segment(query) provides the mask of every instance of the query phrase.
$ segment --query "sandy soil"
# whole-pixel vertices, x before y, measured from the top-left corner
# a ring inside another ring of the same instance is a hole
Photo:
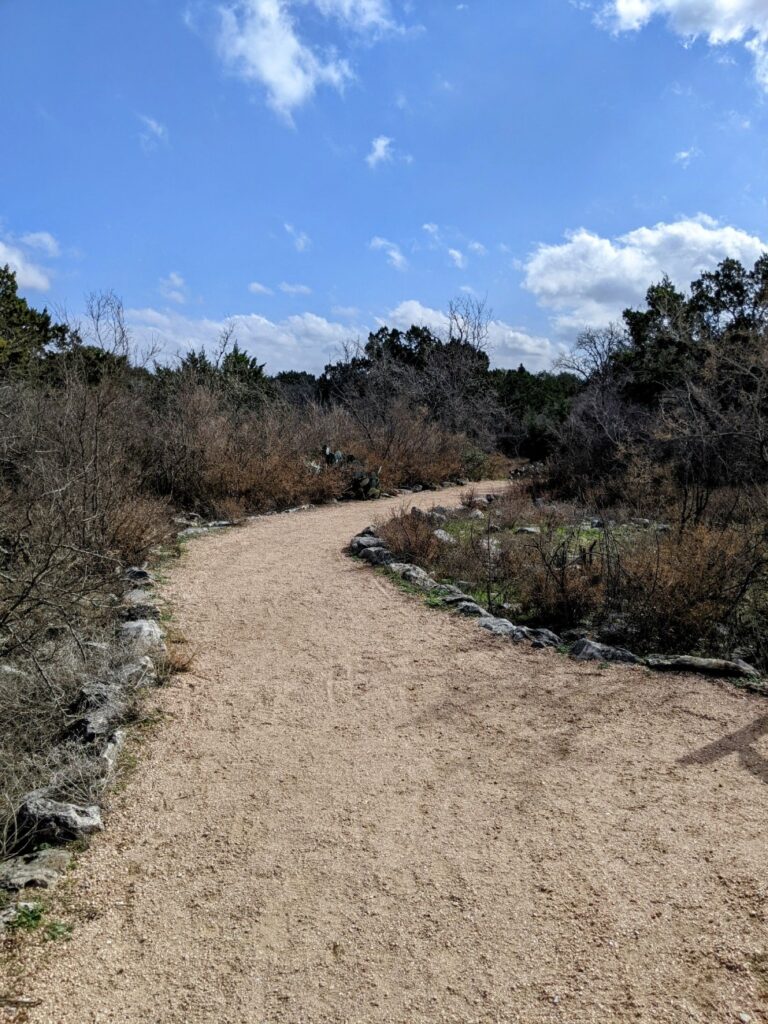
[[[43,1001],[28,1017],[36,1023],[274,1024],[470,1022],[730,1022],[768,1022],[768,703],[703,679],[655,677],[643,670],[576,666],[560,655],[509,645],[446,613],[430,609],[341,553],[351,536],[388,506],[343,505],[266,519],[194,543],[167,590],[182,630],[200,652],[194,674],[181,677],[160,697],[167,718],[141,752],[140,769],[110,815],[109,829],[81,859],[72,884],[81,908],[71,942],[42,945],[31,952],[25,995]]]

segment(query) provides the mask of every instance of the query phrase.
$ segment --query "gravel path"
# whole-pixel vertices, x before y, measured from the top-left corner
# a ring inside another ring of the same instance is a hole
[[[651,676],[642,669],[577,666],[555,653],[516,647],[416,601],[341,553],[349,538],[389,504],[371,506],[348,504],[266,519],[194,543],[167,590],[180,628],[200,652],[193,674],[180,677],[159,697],[166,719],[139,753],[139,769],[109,818],[109,829],[80,860],[71,888],[80,908],[71,942],[42,944],[29,952],[27,996],[42,1000],[27,1018],[34,1023],[199,1024],[363,1024],[655,1022],[768,1022],[768,703],[704,679]],[[418,504],[456,503],[459,491],[418,497]]]

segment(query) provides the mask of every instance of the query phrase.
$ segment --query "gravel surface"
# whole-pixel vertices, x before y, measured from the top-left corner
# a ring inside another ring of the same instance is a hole
[[[81,857],[66,898],[77,903],[71,942],[34,943],[25,955],[23,997],[42,1002],[22,1015],[35,1024],[199,1024],[437,1024],[636,1022],[768,1022],[768,705],[763,699],[696,677],[650,675],[645,669],[575,664],[556,653],[511,645],[464,620],[426,607],[341,552],[352,535],[399,500],[368,506],[351,504],[268,518],[195,541],[167,589],[180,628],[199,652],[193,674],[183,675],[157,697],[166,718],[138,754],[140,767],[108,817],[108,831]],[[456,504],[458,491],[408,497],[408,505]]]

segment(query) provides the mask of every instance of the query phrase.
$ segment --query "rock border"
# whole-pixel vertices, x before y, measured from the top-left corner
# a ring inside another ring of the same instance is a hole
[[[156,579],[147,568],[134,566],[124,571],[121,581],[124,591],[116,611],[116,643],[127,657],[108,680],[87,680],[70,708],[73,720],[67,731],[66,739],[78,743],[99,766],[103,792],[115,776],[118,760],[126,740],[130,709],[137,692],[159,684],[159,668],[167,653],[165,635],[159,623],[160,611],[152,591]],[[17,896],[0,913],[0,934],[12,927],[18,915],[28,904],[18,898],[29,889],[51,889],[67,872],[72,860],[67,844],[103,831],[102,802],[83,805],[56,800],[54,778],[49,783],[25,795],[17,805],[16,815],[20,837],[16,854],[0,863],[0,891]]]
[[[440,599],[444,607],[475,620],[480,628],[516,643],[529,642],[534,649],[550,648],[565,649],[574,661],[623,664],[643,667],[658,672],[685,672],[738,681],[739,685],[763,696],[768,695],[768,688],[756,668],[739,659],[702,658],[690,655],[653,655],[642,657],[624,648],[606,645],[585,637],[569,642],[547,629],[536,629],[516,624],[508,619],[495,616],[456,586],[438,583],[422,567],[409,563],[400,563],[373,527],[369,526],[351,540],[347,550],[353,556],[375,567],[380,567],[429,596]],[[446,521],[445,509],[440,509],[434,519],[436,526]],[[421,515],[429,517],[432,513],[418,510]]]

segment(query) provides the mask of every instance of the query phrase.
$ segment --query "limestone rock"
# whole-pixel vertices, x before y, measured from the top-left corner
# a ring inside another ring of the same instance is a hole
[[[633,664],[642,664],[642,659],[623,648],[609,646],[586,638],[582,638],[573,644],[570,651],[571,657],[578,661],[588,661],[611,662]]]
[[[697,673],[714,676],[742,678],[759,678],[759,672],[752,666],[741,660],[730,660],[683,655],[681,656],[651,656],[645,659],[645,663],[649,668],[659,671],[671,671]]]
[[[81,806],[54,800],[47,797],[44,791],[36,791],[28,795],[22,803],[17,815],[19,835],[27,841],[58,843],[66,842],[102,830],[101,810],[97,805]]]
[[[0,865],[0,888],[13,891],[30,887],[41,888],[48,888],[56,883],[67,870],[71,859],[69,853],[62,849],[49,848],[34,853],[13,858]]]

